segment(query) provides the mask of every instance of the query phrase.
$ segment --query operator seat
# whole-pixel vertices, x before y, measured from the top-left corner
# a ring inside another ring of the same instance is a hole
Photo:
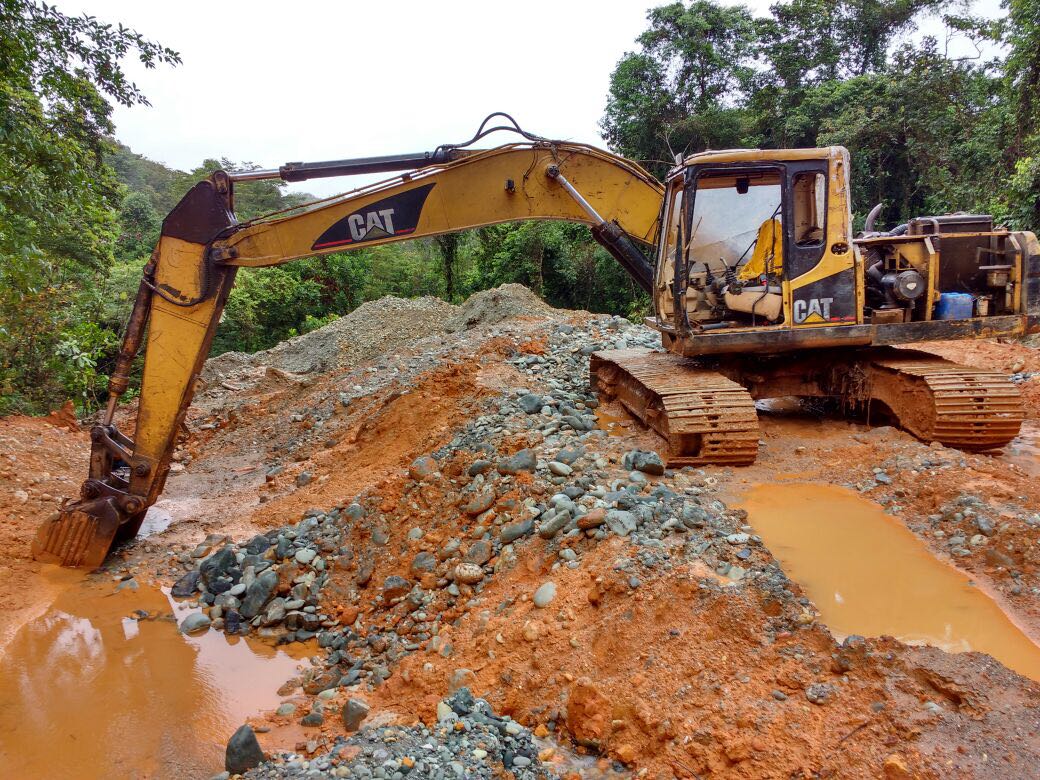
[[[770,217],[760,226],[751,258],[738,269],[736,275],[739,284],[725,286],[724,291],[724,302],[728,308],[772,323],[782,318],[783,311],[782,287],[770,281],[781,277],[783,258],[783,241],[782,224],[778,218]]]

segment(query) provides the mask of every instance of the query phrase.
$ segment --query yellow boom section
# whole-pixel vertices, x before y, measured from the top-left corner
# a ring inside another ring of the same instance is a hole
[[[632,237],[647,243],[654,243],[664,188],[648,173],[630,161],[585,145],[526,143],[469,153],[455,161],[401,176],[307,207],[302,212],[249,224],[216,246],[232,249],[224,263],[239,266],[267,266],[310,255],[347,250],[516,220],[560,220],[594,224],[590,217],[561,186],[546,175],[547,168],[554,164],[599,214],[617,223]],[[421,204],[414,224],[401,219],[403,214],[389,214],[396,202],[411,192]],[[340,221],[346,220],[338,239],[325,242],[318,240]]]

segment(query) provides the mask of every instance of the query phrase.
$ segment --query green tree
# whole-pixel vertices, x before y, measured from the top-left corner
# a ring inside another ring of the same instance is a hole
[[[118,260],[131,260],[149,256],[158,241],[161,225],[161,218],[147,195],[139,191],[130,191],[124,197],[119,213],[119,232],[115,252]]]
[[[28,0],[0,0],[0,297],[0,382],[4,388],[0,411],[38,408],[62,392],[59,378],[70,351],[61,352],[57,346],[72,337],[79,318],[74,307],[84,292],[102,280],[111,262],[121,191],[104,158],[109,146],[111,101],[129,106],[147,102],[137,87],[127,79],[120,62],[128,56],[136,56],[146,67],[180,62],[176,53],[120,25],[104,24],[90,16],[69,17],[50,6]],[[63,389],[87,396],[76,386]]]
[[[454,301],[456,293],[456,278],[459,246],[462,236],[458,233],[449,233],[436,236],[434,240],[441,257],[445,288],[445,298],[449,301]]]
[[[729,146],[742,135],[743,113],[733,108],[751,85],[755,58],[756,24],[749,10],[742,6],[724,6],[712,0],[696,0],[687,7],[679,1],[648,12],[648,29],[636,39],[643,51],[625,54],[612,75],[606,110],[601,126],[610,145],[620,153],[646,162],[659,176],[673,163],[673,153]]]

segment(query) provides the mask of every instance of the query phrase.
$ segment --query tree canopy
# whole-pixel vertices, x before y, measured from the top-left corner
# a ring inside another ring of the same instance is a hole
[[[732,147],[782,148],[845,145],[853,156],[853,201],[860,215],[884,200],[889,222],[928,213],[962,210],[991,211],[1014,227],[1038,227],[1037,89],[1040,84],[1040,12],[1036,0],[1007,0],[1008,18],[995,22],[965,15],[962,5],[941,0],[793,0],[772,4],[769,16],[755,17],[747,7],[697,0],[649,10],[646,30],[635,39],[640,48],[625,55],[613,72],[602,127],[613,149],[646,162],[660,175],[677,153]],[[935,37],[909,37],[925,14],[942,17],[948,36],[997,45],[1005,57],[952,57]]]

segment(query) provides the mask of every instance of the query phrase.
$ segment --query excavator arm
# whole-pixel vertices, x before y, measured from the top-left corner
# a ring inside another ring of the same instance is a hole
[[[318,163],[292,163],[275,170],[234,173],[219,171],[194,186],[164,220],[160,240],[144,272],[109,388],[109,403],[100,423],[92,427],[89,475],[77,498],[41,526],[33,546],[34,558],[66,566],[99,566],[114,543],[136,536],[147,510],[159,498],[166,481],[177,432],[183,422],[238,268],[278,265],[295,259],[434,235],[514,220],[562,220],[589,224],[594,235],[645,290],[651,290],[653,271],[637,243],[653,245],[657,238],[663,190],[657,181],[639,165],[586,145],[548,141],[525,134],[525,141],[480,151],[456,146],[441,147],[432,153]],[[234,217],[234,181],[269,177],[297,182],[311,177],[405,170],[396,177],[290,211],[240,223]],[[143,343],[146,352],[134,436],[129,438],[112,424],[118,398],[127,390],[131,366]]]

